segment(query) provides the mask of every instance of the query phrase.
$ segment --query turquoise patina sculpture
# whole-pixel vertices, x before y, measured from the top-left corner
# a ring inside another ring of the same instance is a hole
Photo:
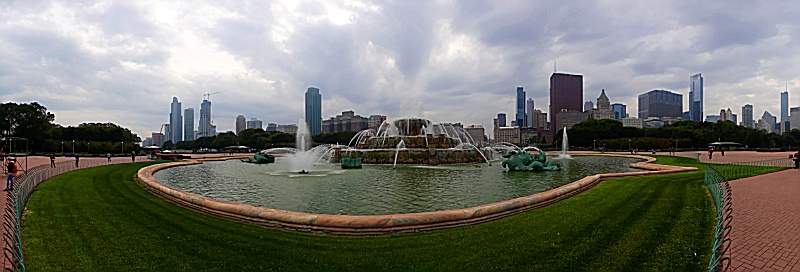
[[[361,158],[342,157],[344,158],[341,158],[341,167],[344,169],[358,169],[362,168],[362,158]]]
[[[262,152],[256,152],[253,157],[251,157],[246,159],[242,159],[242,162],[261,164],[274,163],[275,161],[275,157],[271,155],[267,154],[262,154]]]
[[[533,154],[526,152],[511,151],[503,156],[507,158],[502,162],[502,166],[512,171],[553,171],[561,169],[560,165],[556,164],[552,160],[548,161],[544,151],[537,149],[538,154]]]

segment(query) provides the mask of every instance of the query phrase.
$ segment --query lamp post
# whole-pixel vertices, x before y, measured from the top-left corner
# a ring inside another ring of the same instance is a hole
[[[122,141],[121,144],[121,152],[124,156],[124,141]]]
[[[629,152],[631,149],[631,139],[629,139]]]
[[[74,149],[74,142],[76,141],[72,140],[72,153],[74,157],[74,152],[75,154]]]
[[[593,140],[593,150],[596,150],[596,140]]]
[[[62,155],[63,157],[64,149],[63,151],[64,147],[63,148],[64,143],[63,140],[61,143],[61,147]]]

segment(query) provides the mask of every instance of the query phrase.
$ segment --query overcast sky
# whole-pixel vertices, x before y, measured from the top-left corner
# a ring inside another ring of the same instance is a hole
[[[402,113],[401,101],[418,101],[418,115],[438,121],[485,125],[488,132],[498,111],[514,115],[516,86],[523,86],[538,108],[547,111],[549,80],[556,61],[559,72],[584,74],[584,100],[595,100],[603,88],[613,103],[625,103],[631,116],[637,115],[636,96],[649,90],[663,89],[684,94],[684,111],[687,107],[689,76],[700,71],[705,79],[705,115],[718,114],[721,108],[730,108],[739,115],[744,104],[754,104],[756,119],[766,110],[779,117],[779,94],[788,83],[791,107],[800,105],[799,1],[460,1],[228,1],[186,2],[164,1],[26,1],[0,0],[0,101],[27,102],[38,101],[55,114],[57,124],[74,125],[84,122],[113,122],[132,129],[144,138],[168,121],[171,98],[177,96],[185,108],[194,107],[197,115],[205,92],[221,92],[211,96],[214,122],[220,131],[232,130],[237,114],[279,124],[294,123],[304,116],[304,93],[309,86],[319,87],[323,100],[323,120],[349,109],[360,115],[383,114],[393,118]]]

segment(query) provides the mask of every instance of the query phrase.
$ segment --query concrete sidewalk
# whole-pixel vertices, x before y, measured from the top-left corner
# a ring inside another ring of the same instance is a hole
[[[733,193],[732,197],[733,211],[731,237],[731,268],[735,271],[759,271],[763,270],[800,271],[800,170],[792,169],[753,177],[730,181]]]

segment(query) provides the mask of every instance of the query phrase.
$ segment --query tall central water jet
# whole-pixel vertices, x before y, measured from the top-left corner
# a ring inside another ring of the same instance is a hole
[[[562,141],[562,149],[559,155],[558,156],[559,159],[571,159],[571,156],[567,153],[569,148],[567,132],[567,128],[565,126],[563,130]]]

